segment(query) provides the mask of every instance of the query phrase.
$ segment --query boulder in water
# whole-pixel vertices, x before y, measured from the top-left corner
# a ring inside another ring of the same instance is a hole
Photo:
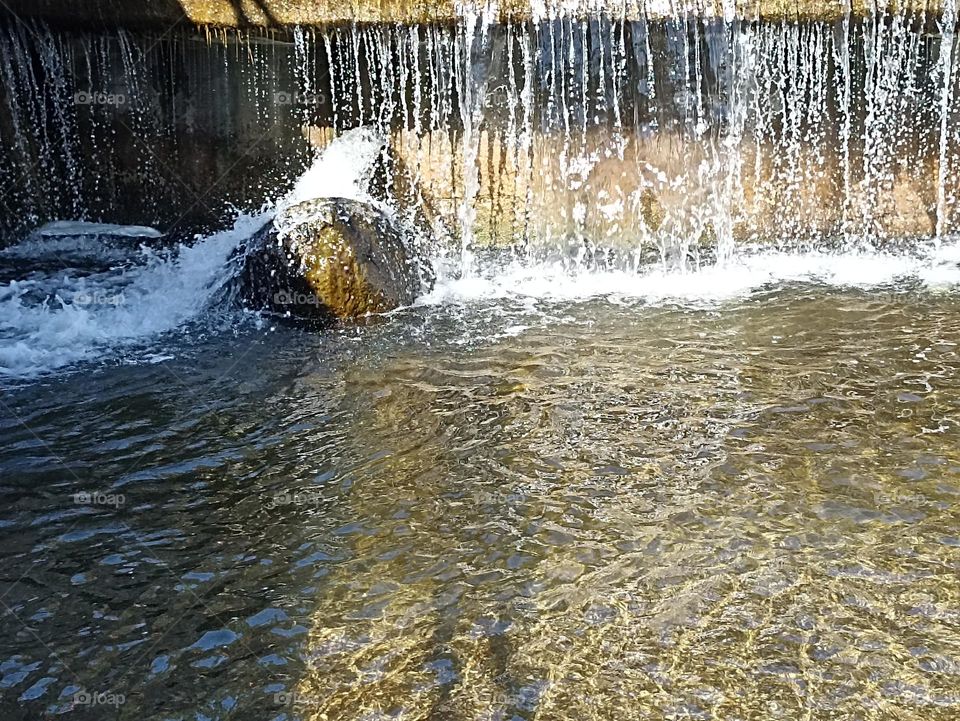
[[[356,200],[341,198],[317,198],[287,208],[255,237],[248,248],[243,273],[242,297],[245,305],[323,324],[345,319],[356,319],[371,313],[382,313],[410,303],[433,282],[429,267],[412,252],[408,234],[402,225],[378,207]]]

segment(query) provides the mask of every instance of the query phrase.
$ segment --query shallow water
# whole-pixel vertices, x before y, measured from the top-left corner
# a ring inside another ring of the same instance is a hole
[[[132,356],[109,355],[32,377],[7,378],[0,400],[0,543],[4,549],[0,626],[0,717],[29,720],[64,711],[79,719],[952,719],[960,715],[960,367],[957,293],[911,270],[912,279],[874,272],[868,289],[804,280],[745,283],[711,294],[708,276],[658,280],[690,293],[626,293],[621,276],[597,276],[547,294],[517,272],[444,285],[422,303],[361,327],[311,334],[246,318],[227,327],[194,321],[143,341]],[[953,264],[927,274],[942,280]]]

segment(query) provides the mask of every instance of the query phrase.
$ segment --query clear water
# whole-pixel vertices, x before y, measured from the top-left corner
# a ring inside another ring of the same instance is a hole
[[[317,335],[233,311],[216,290],[231,276],[229,232],[161,257],[128,248],[119,258],[89,246],[86,259],[56,254],[58,265],[22,250],[15,265],[32,273],[3,285],[3,391],[0,397],[0,540],[0,718],[29,720],[63,712],[82,719],[955,719],[960,713],[960,467],[957,248],[949,242],[920,247],[909,256],[744,254],[724,268],[671,274],[655,269],[634,274],[508,263],[467,278],[446,277],[413,307]],[[56,285],[123,293],[123,305],[43,306],[42,292]]]
[[[949,721],[960,717],[960,384],[957,101],[952,3],[937,34],[933,17],[904,7],[860,23],[758,23],[683,16],[652,22],[600,14],[579,20],[538,9],[533,23],[499,25],[468,2],[456,26],[293,29],[289,46],[244,32],[204,46],[190,29],[159,39],[118,32],[72,33],[16,23],[0,26],[0,72],[6,85],[0,229],[18,231],[63,218],[83,219],[0,251],[0,718],[333,720],[836,719]],[[241,242],[293,202],[326,193],[370,200],[368,169],[388,140],[424,198],[432,197],[452,236],[437,261],[438,285],[411,307],[323,333],[307,333],[230,304]],[[244,201],[234,227],[179,247],[150,236],[173,236],[186,203],[161,158],[215,194]],[[316,165],[296,182],[312,145],[336,137]],[[231,168],[207,185],[193,168]],[[116,90],[118,104],[91,102],[90,94]],[[91,225],[120,219],[160,229]]]

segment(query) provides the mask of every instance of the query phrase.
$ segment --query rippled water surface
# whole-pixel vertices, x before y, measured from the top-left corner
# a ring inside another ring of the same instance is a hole
[[[0,397],[0,549],[0,717],[16,721],[64,712],[77,719],[938,719],[960,718],[960,304],[955,293],[905,285],[862,291],[787,283],[714,305],[651,304],[614,297],[584,300],[478,299],[417,307],[370,325],[320,335],[243,325],[232,331],[178,330],[156,342],[166,351],[142,365],[98,364],[8,385]]]

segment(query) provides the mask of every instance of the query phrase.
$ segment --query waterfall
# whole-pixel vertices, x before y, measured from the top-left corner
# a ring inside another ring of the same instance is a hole
[[[286,191],[318,150],[338,134],[364,124],[390,137],[389,149],[416,178],[418,202],[430,202],[454,233],[462,272],[469,272],[490,248],[504,249],[516,256],[624,268],[650,263],[687,270],[732,259],[744,248],[759,245],[787,250],[875,248],[954,232],[958,177],[954,46],[956,11],[950,0],[931,35],[934,18],[906,7],[861,18],[852,15],[849,3],[837,21],[751,21],[734,16],[685,13],[663,18],[600,9],[577,15],[544,5],[528,20],[499,21],[492,4],[464,3],[457,23],[403,27],[349,24],[317,29],[218,31],[179,29],[159,38],[122,31],[72,33],[32,24],[0,24],[0,74],[7,89],[0,111],[3,146],[0,179],[8,188],[0,231],[9,240],[44,222],[62,219],[149,224],[168,232],[221,225],[229,208],[254,208]]]
[[[952,86],[955,80],[953,56],[956,22],[956,0],[946,0],[941,26],[941,34],[938,63],[938,67],[941,83],[939,110],[940,116],[937,188],[936,234],[939,239],[946,232],[948,220],[948,198],[947,187],[949,152],[951,107],[953,95]]]

